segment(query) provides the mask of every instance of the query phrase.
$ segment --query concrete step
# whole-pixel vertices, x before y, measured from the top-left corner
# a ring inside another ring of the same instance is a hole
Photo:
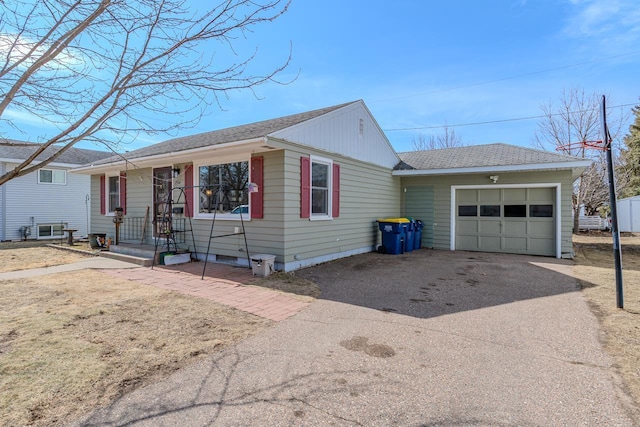
[[[111,252],[103,251],[105,252],[100,252],[100,256],[107,258],[128,262],[142,266],[147,267],[152,266],[153,262],[153,257],[149,258],[130,255],[119,253]]]

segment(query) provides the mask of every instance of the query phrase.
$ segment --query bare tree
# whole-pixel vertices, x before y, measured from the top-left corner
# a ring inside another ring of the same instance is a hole
[[[17,113],[30,115],[56,127],[57,131],[44,136],[40,148],[14,169],[0,176],[0,185],[13,178],[27,174],[49,163],[79,141],[94,141],[112,147],[120,140],[140,132],[160,133],[194,125],[210,105],[221,107],[220,100],[236,90],[249,89],[272,81],[288,65],[291,54],[278,65],[260,69],[257,59],[257,49],[241,54],[239,43],[256,25],[272,21],[286,12],[290,0],[220,0],[200,11],[185,0],[15,0],[0,3],[0,124],[19,128],[11,118]],[[33,162],[49,146],[59,147],[56,153],[43,162]]]
[[[588,149],[577,143],[583,141],[596,141],[600,139],[600,130],[599,109],[601,97],[597,94],[585,94],[584,90],[575,88],[563,91],[558,104],[548,103],[541,106],[545,117],[539,121],[538,130],[534,136],[533,144],[538,148],[547,150],[552,149],[564,154],[590,159],[594,162],[574,183],[573,205],[574,219],[574,233],[578,231],[580,209],[583,205],[587,214],[594,214],[609,201],[606,159],[603,150]],[[614,140],[616,141],[625,118],[608,114],[608,126]],[[618,156],[618,150],[613,151],[614,158]]]
[[[445,148],[449,148],[460,147],[464,145],[461,138],[456,134],[455,130],[446,125],[443,128],[443,133],[436,135],[429,135],[421,134],[413,138],[412,143],[414,150],[418,151]]]

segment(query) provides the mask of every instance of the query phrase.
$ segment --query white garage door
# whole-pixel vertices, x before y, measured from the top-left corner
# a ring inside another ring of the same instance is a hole
[[[459,250],[482,251],[554,256],[556,252],[556,241],[555,216],[557,215],[555,203],[555,188],[493,188],[489,189],[457,189],[456,194],[456,242],[455,247]]]

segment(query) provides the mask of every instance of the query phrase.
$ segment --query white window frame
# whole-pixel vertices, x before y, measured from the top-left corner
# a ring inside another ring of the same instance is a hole
[[[64,237],[64,231],[61,231],[68,227],[67,223],[45,223],[41,224],[36,225],[37,240],[55,239],[59,239]],[[51,232],[51,236],[40,236],[40,227],[49,227]],[[54,234],[53,227],[58,227],[63,226],[59,235]]]
[[[104,192],[106,212],[105,215],[108,216],[115,216],[115,209],[110,211],[110,202],[109,204],[110,196],[110,178],[116,178],[118,185],[118,205],[119,207],[121,190],[120,185],[120,174],[119,173],[115,174],[105,174],[105,185]]]
[[[67,171],[63,169],[42,168],[38,170],[38,184],[49,185],[66,185],[67,183]],[[52,176],[52,180],[51,182],[43,181],[41,179],[41,172],[43,171],[50,171]],[[62,173],[63,177],[63,182],[55,182],[54,175],[57,173]]]
[[[310,155],[310,183],[309,181],[310,189],[309,202],[310,204],[309,208],[310,218],[311,221],[324,220],[333,220],[332,216],[333,176],[333,159]],[[323,164],[326,165],[328,169],[327,174],[327,213],[313,214],[313,163]]]
[[[247,221],[251,221],[251,197],[247,187],[248,211],[246,214],[242,214],[242,219],[239,214],[223,213],[213,213],[200,212],[200,175],[199,171],[200,167],[207,166],[221,165],[231,163],[244,162],[248,162],[248,183],[252,182],[251,171],[251,158],[247,156],[225,156],[220,158],[211,159],[193,163],[194,183],[193,199],[194,213],[194,219],[213,220],[214,216],[216,220]]]

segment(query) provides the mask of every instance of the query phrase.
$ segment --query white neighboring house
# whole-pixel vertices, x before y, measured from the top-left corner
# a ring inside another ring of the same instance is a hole
[[[619,230],[622,232],[633,232],[637,233],[640,232],[640,195],[618,200],[617,204],[618,220]]]
[[[35,172],[11,180],[0,186],[0,241],[28,239],[48,239],[61,238],[66,234],[61,230],[75,229],[74,237],[86,236],[90,229],[90,176],[67,173],[70,169],[114,155],[108,152],[75,148],[70,148],[54,161]],[[0,144],[0,176],[14,168],[33,153],[39,144],[8,140],[2,140]],[[57,148],[53,148],[45,151],[37,160],[47,159]]]

